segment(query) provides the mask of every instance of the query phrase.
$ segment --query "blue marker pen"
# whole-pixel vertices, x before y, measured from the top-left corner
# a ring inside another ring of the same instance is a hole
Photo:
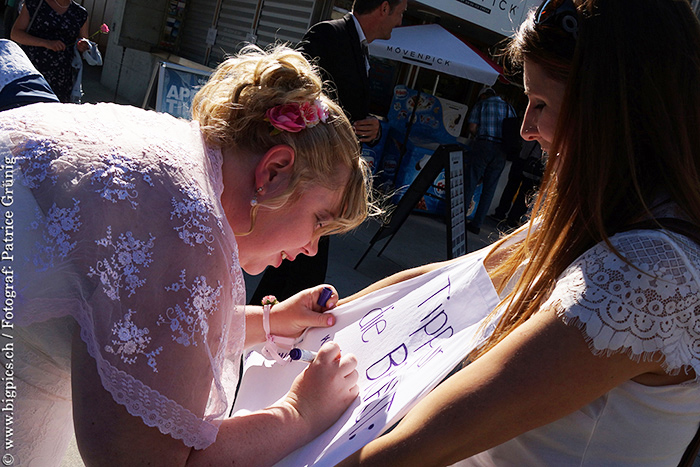
[[[296,361],[310,362],[314,360],[317,354],[316,352],[298,348],[292,348],[289,353],[291,360]]]
[[[317,302],[318,305],[325,307],[327,302],[330,298],[331,297],[333,292],[332,289],[328,288],[329,287],[324,287],[321,293]]]

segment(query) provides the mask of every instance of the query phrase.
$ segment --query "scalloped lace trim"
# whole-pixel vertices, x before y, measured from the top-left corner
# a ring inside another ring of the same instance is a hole
[[[700,248],[686,239],[675,235],[672,239],[663,232],[630,232],[614,237],[614,246],[639,269],[629,266],[603,245],[597,245],[572,264],[558,281],[548,303],[565,323],[575,325],[581,329],[594,354],[605,355],[624,351],[634,360],[658,358],[658,352],[664,357],[663,369],[673,376],[694,369],[696,376],[692,382],[700,382],[700,313],[694,310],[700,309],[700,288],[698,279]]]
[[[86,330],[82,317],[78,319],[81,330],[81,338],[86,344],[90,355],[96,360],[98,370],[103,386],[113,397],[116,402],[124,406],[131,415],[140,417],[147,426],[158,428],[160,432],[182,441],[186,445],[195,449],[204,449],[215,441],[218,431],[216,426],[199,418],[193,413],[124,372],[114,367],[102,358],[91,335]]]

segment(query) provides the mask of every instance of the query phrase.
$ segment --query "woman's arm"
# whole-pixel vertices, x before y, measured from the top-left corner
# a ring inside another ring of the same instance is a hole
[[[185,446],[183,442],[146,425],[141,418],[130,415],[103,387],[96,369],[95,360],[90,357],[77,331],[73,339],[72,380],[73,415],[78,448],[87,466],[116,465],[143,465],[171,467],[190,465],[271,465],[299,447],[309,442],[334,422],[358,395],[356,364],[354,357],[341,355],[336,344],[327,343],[320,349],[317,357],[295,381],[289,393],[274,405],[264,410],[223,420],[215,443],[203,450],[195,450]],[[187,381],[173,382],[173,384],[205,384],[206,390],[197,392],[201,399],[196,405],[204,406],[209,392],[207,381],[195,378]]]
[[[11,32],[11,39],[16,42],[23,45],[43,47],[55,51],[65,50],[66,46],[61,40],[48,40],[39,38],[32,35],[26,31],[30,21],[30,17],[27,8],[23,7],[13,26]]]
[[[377,466],[392,465],[413,466],[447,465],[491,448],[527,431],[559,419],[587,404],[624,382],[641,375],[663,375],[660,362],[635,362],[622,353],[602,358],[593,354],[579,329],[563,324],[551,309],[537,314],[483,356],[453,376],[438,387],[409,412],[396,429],[372,442],[340,464],[344,467],[358,465]]]
[[[90,46],[86,39],[89,37],[89,17],[81,27],[78,38],[76,40],[76,44],[79,52],[82,53],[89,49]]]
[[[484,248],[462,256],[445,261],[432,263],[399,272],[376,282],[356,293],[350,296],[339,300],[338,305],[344,304],[375,291],[419,276],[448,265],[457,262],[470,258],[475,255],[480,255],[487,256]],[[508,253],[505,251],[499,251],[491,256],[484,264],[489,273]],[[494,246],[486,246],[485,249],[490,249]]]
[[[272,307],[270,317],[271,334],[288,337],[299,337],[305,329],[311,327],[329,327],[335,324],[335,318],[331,313],[323,313],[335,307],[338,299],[338,294],[334,287],[326,283],[300,292],[278,304]],[[264,342],[266,338],[263,326],[263,307],[247,305],[246,309],[246,334],[245,343],[246,347]],[[324,306],[317,305],[317,301],[324,287],[332,288],[332,294]]]
[[[460,257],[445,261],[432,263],[401,271],[378,281],[350,296],[339,300],[338,305],[344,304],[366,295],[377,290],[414,278],[463,259],[467,256],[460,256]],[[470,253],[471,255],[475,253]]]

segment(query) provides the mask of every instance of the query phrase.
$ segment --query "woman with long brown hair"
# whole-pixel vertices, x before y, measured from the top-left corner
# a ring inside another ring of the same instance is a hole
[[[547,0],[527,19],[506,49],[511,63],[522,68],[528,107],[521,132],[526,140],[537,140],[550,157],[530,224],[493,246],[484,263],[502,300],[490,319],[498,321],[486,344],[470,355],[472,362],[424,398],[393,431],[369,444],[341,465],[446,465],[464,459],[459,465],[575,465],[656,466],[677,465],[700,423],[700,164],[700,27],[686,0]],[[437,267],[433,265],[403,273],[375,286],[398,281]]]

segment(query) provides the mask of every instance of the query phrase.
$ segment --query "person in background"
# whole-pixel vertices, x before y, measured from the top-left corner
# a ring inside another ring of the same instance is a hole
[[[330,81],[331,87],[329,92],[341,106],[350,120],[360,143],[374,144],[379,140],[381,128],[378,119],[370,114],[370,93],[368,44],[377,39],[390,39],[392,30],[401,24],[403,15],[407,7],[407,0],[354,0],[352,12],[339,19],[321,22],[311,27],[300,43],[300,51],[319,66],[324,80]],[[268,268],[249,302],[256,303],[272,289],[283,299],[299,291],[325,281],[330,243],[326,237],[319,242],[319,249],[315,257],[301,257],[294,262],[284,261],[278,269]]]
[[[19,14],[18,9],[20,0],[5,0],[4,4],[5,6],[3,13],[3,24],[4,32],[3,39],[10,39],[10,35],[12,27]]]
[[[499,97],[491,87],[485,87],[480,91],[477,103],[469,114],[468,121],[468,132],[475,137],[465,157],[465,182],[464,191],[465,199],[471,200],[478,183],[482,179],[482,191],[472,221],[466,224],[466,228],[474,234],[478,234],[494,197],[499,178],[506,164],[506,156],[502,148],[502,123],[505,118],[516,116],[512,107]]]
[[[316,61],[325,79],[329,80],[338,102],[350,119],[360,142],[370,144],[379,139],[381,129],[378,119],[370,114],[370,90],[369,73],[370,67],[368,45],[376,39],[387,40],[391,38],[392,30],[401,24],[404,12],[407,8],[407,0],[355,0],[351,12],[339,19],[320,22],[310,28],[300,43],[300,50],[310,59]]]
[[[507,55],[514,66],[522,66],[528,105],[521,131],[524,140],[537,140],[549,156],[531,223],[490,247],[484,264],[502,300],[484,329],[489,339],[469,357],[471,362],[422,399],[390,433],[376,439],[339,465],[343,466],[431,466],[455,464],[461,466],[678,466],[700,425],[700,153],[700,25],[687,0],[547,0],[535,11],[531,11],[508,47]],[[436,268],[432,264],[375,285],[373,289]]]
[[[88,14],[85,8],[71,0],[26,0],[12,28],[11,39],[24,46],[24,50],[31,61],[48,82],[54,92],[61,102],[70,102],[74,81],[72,62],[74,57],[74,46],[81,53],[89,49],[88,34]]]
[[[544,167],[544,154],[536,140],[524,142],[519,155],[512,161],[508,176],[508,180],[493,216],[494,220],[500,223],[504,221],[508,229],[514,229],[523,224],[523,217],[527,212],[529,203],[539,185]]]
[[[251,47],[222,63],[193,99],[193,122],[129,106],[40,103],[0,112],[0,149],[6,198],[2,208],[4,238],[2,273],[5,285],[5,335],[12,335],[13,353],[0,355],[17,396],[14,407],[14,446],[3,455],[17,465],[58,466],[74,431],[85,465],[271,465],[326,430],[358,395],[356,359],[328,342],[283,398],[265,410],[228,418],[244,347],[260,343],[274,344],[276,337],[296,338],[309,326],[330,327],[336,319],[326,312],[338,302],[336,290],[324,307],[316,304],[323,287],[306,290],[281,303],[269,297],[266,306],[246,306],[242,269],[253,275],[301,254],[314,254],[319,236],[351,230],[365,219],[368,211],[369,173],[350,123],[339,106],[323,93],[321,77],[300,53],[282,46],[266,52]],[[0,64],[3,71],[22,61],[7,55]]]

